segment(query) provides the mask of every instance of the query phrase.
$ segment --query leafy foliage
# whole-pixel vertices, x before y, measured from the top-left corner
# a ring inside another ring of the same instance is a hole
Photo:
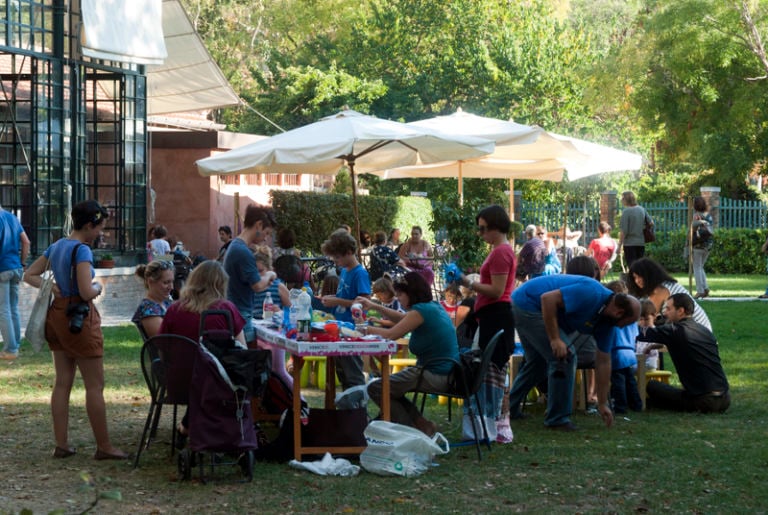
[[[247,108],[229,109],[216,115],[233,130],[271,134],[316,120],[345,106],[384,118],[408,121],[455,111],[459,107],[481,115],[540,125],[550,130],[629,150],[643,149],[648,165],[643,171],[555,184],[516,180],[526,199],[559,202],[567,195],[594,198],[604,189],[634,189],[642,198],[659,200],[690,195],[702,185],[720,186],[727,197],[753,197],[757,194],[744,180],[747,173],[764,174],[768,137],[764,85],[768,66],[758,38],[768,24],[766,1],[681,0],[674,2],[631,0],[578,0],[510,2],[506,0],[328,0],[320,1],[183,0],[197,29],[233,87],[260,115]],[[414,190],[427,191],[432,199],[451,202],[455,180],[395,184],[369,179],[371,191],[386,195]],[[501,182],[479,181],[479,187],[467,182],[465,195],[490,200],[494,192],[509,187]]]
[[[297,248],[309,254],[318,254],[323,241],[344,222],[353,226],[353,212],[351,196],[346,194],[333,194],[272,190],[271,195],[278,226],[291,229],[296,233]],[[382,230],[388,233],[393,227],[409,228],[413,225],[420,225],[424,230],[424,237],[428,240],[433,240],[434,235],[430,230],[432,218],[432,208],[428,199],[413,197],[403,197],[389,198],[364,195],[359,195],[358,201],[361,229],[371,232]]]
[[[742,229],[715,229],[714,244],[705,266],[707,273],[716,274],[764,274],[766,270],[766,257],[761,253],[760,248],[766,237],[766,231],[762,230]],[[678,273],[686,273],[688,269],[688,262],[684,254],[686,242],[686,230],[682,229],[676,232],[666,233],[655,242],[646,247],[647,255],[662,264],[668,271]]]
[[[640,45],[647,48],[645,73],[636,76],[636,91],[632,97],[646,129],[662,134],[657,149],[660,161],[671,166],[690,163],[697,169],[712,169],[715,173],[707,179],[709,184],[720,186],[731,196],[750,196],[743,182],[748,172],[762,170],[765,157],[767,95],[764,90],[765,79],[752,79],[766,74],[758,55],[748,44],[749,27],[745,25],[741,10],[759,3],[724,2],[717,0],[685,0],[671,3],[653,3],[647,15],[638,20],[643,29],[639,39]],[[758,26],[764,30],[766,26],[765,10],[755,10]],[[628,47],[622,50],[631,53],[633,48]]]

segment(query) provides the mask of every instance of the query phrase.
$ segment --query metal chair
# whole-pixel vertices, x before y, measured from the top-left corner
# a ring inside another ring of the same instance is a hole
[[[479,461],[483,459],[474,410],[471,400],[474,398],[483,431],[483,437],[490,452],[491,448],[482,405],[479,400],[478,394],[490,367],[492,357],[499,341],[504,335],[503,328],[493,336],[482,353],[479,364],[473,378],[468,378],[465,373],[464,367],[459,361],[450,360],[454,366],[452,373],[453,377],[453,388],[449,391],[432,391],[419,389],[418,385],[421,380],[421,375],[414,394],[414,404],[418,395],[422,394],[421,410],[423,413],[426,396],[432,394],[444,396],[449,398],[449,410],[451,405],[450,399],[457,398],[462,399],[471,419],[475,443]],[[440,358],[426,362],[422,368],[422,372],[431,364],[448,360],[445,358]]]
[[[197,343],[183,336],[170,334],[160,334],[145,340],[141,353],[141,361],[142,371],[150,393],[151,403],[134,461],[134,468],[137,467],[142,449],[148,448],[151,440],[155,436],[163,404],[173,404],[173,418],[171,455],[172,457],[176,446],[178,405],[187,405],[194,361],[197,354]]]

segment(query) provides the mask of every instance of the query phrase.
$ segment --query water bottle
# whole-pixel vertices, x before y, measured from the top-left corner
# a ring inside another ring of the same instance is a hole
[[[298,339],[306,341],[310,340],[311,324],[311,298],[306,288],[303,288],[296,300]]]
[[[297,312],[298,314],[298,298],[302,291],[294,288],[289,291],[289,296],[291,305],[289,311],[290,319],[289,319],[291,327],[296,328],[298,319]]]
[[[263,304],[263,309],[262,316],[263,320],[271,320],[273,313],[274,303],[270,292],[267,292]]]
[[[281,326],[281,331],[285,334],[291,329],[290,318],[290,307],[283,307],[283,318]]]

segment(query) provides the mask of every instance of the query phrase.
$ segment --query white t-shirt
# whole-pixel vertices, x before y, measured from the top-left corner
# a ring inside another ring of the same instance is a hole
[[[168,241],[164,239],[153,239],[150,243],[151,250],[154,258],[165,255],[171,253],[170,245]]]

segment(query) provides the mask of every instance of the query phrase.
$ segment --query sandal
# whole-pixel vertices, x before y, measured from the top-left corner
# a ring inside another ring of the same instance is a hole
[[[56,446],[52,454],[53,458],[61,459],[70,457],[76,454],[76,449],[70,447],[64,448]]]
[[[128,459],[129,455],[119,450],[115,450],[115,452],[111,453],[102,450],[97,448],[97,450],[94,455],[94,459],[99,461],[106,460],[121,460]]]

